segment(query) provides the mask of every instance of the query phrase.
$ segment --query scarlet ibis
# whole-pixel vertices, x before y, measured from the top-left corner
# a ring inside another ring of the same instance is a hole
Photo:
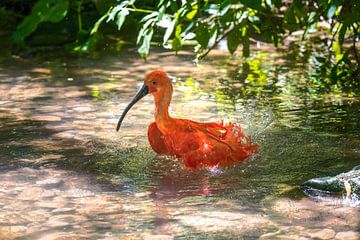
[[[150,123],[148,130],[148,139],[152,148],[156,153],[164,155],[172,155],[182,159],[186,167],[192,168],[211,167],[217,166],[221,167],[231,165],[243,161],[251,154],[257,151],[258,145],[252,144],[250,138],[246,137],[239,125],[230,123],[226,124],[222,121],[219,123],[212,122],[208,123],[202,123],[184,119],[174,118],[169,115],[168,108],[171,101],[173,90],[171,81],[165,72],[157,70],[147,74],[145,78],[144,83],[138,92],[124,110],[118,122],[116,130],[118,131],[124,118],[133,105],[149,93],[154,96],[155,104],[155,122]]]

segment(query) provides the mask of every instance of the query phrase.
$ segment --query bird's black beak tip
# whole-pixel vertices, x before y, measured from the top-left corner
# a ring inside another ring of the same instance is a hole
[[[147,85],[145,83],[141,88],[128,105],[127,105],[119,119],[116,129],[116,131],[119,131],[121,124],[127,113],[136,102],[137,102],[149,93],[149,89]]]

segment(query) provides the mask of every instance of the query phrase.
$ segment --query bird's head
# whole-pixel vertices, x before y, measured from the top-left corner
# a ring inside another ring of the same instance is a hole
[[[144,80],[144,83],[138,92],[130,102],[124,110],[118,122],[116,130],[118,131],[120,128],[121,124],[127,113],[135,103],[136,103],[145,96],[150,93],[154,96],[156,102],[161,101],[159,100],[164,99],[166,91],[168,93],[166,97],[167,97],[171,98],[172,90],[172,86],[171,82],[169,78],[165,72],[159,70],[155,70],[147,74]]]
[[[147,74],[144,81],[144,85],[146,85],[148,89],[148,92],[156,96],[160,93],[164,92],[167,89],[172,89],[171,82],[169,78],[165,72],[158,70],[154,71],[153,71]]]

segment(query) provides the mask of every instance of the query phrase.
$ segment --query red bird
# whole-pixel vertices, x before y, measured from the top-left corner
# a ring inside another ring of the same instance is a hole
[[[173,118],[169,115],[168,108],[171,101],[173,90],[171,82],[166,73],[162,71],[152,71],[146,76],[142,87],[125,109],[118,122],[116,130],[118,131],[125,116],[132,106],[142,98],[149,93],[153,95],[155,100],[155,121],[150,124],[148,128],[148,140],[153,150],[158,154],[173,155],[179,158],[183,159],[185,166],[192,168],[211,167],[218,166],[222,167],[243,161],[251,154],[257,151],[258,145],[252,144],[250,138],[246,138],[240,126],[234,124],[214,123],[201,123],[184,119]]]

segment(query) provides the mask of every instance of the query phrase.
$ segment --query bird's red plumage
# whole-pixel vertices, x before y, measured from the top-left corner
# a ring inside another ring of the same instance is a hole
[[[257,152],[258,146],[251,143],[250,138],[246,138],[240,126],[234,124],[212,123],[200,123],[188,120],[178,119],[173,119],[173,130],[162,134],[154,121],[149,127],[148,137],[151,146],[157,153],[162,154],[173,155],[182,159],[185,165],[190,168],[195,168],[219,166],[222,167],[234,164],[243,161],[251,154]]]
[[[240,126],[235,124],[213,123],[201,123],[189,120],[173,118],[169,115],[168,110],[172,95],[172,84],[166,73],[159,71],[152,71],[145,78],[143,87],[125,110],[119,121],[118,126],[119,128],[123,118],[132,105],[134,104],[146,94],[149,93],[153,95],[155,100],[155,121],[149,125],[148,132],[148,136],[149,142],[153,150],[158,154],[173,155],[183,160],[185,165],[190,168],[195,168],[219,166],[221,167],[231,165],[243,161],[251,154],[257,151],[258,145],[252,144],[250,138],[246,138]]]

